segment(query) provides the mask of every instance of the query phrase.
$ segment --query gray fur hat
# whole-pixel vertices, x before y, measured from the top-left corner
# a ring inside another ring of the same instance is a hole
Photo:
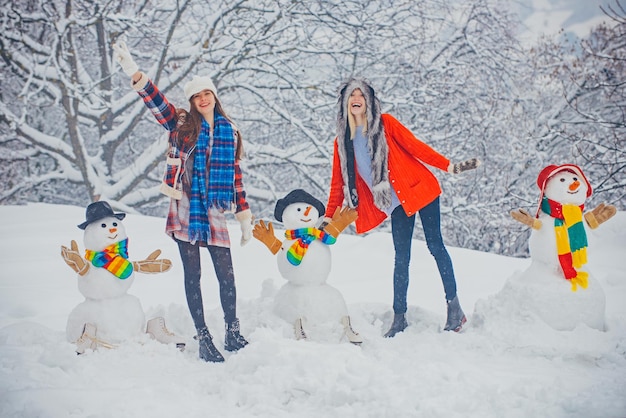
[[[373,88],[367,80],[360,78],[350,78],[339,87],[337,122],[337,137],[342,176],[345,184],[344,195],[349,205],[354,206],[347,186],[349,183],[346,146],[348,142],[354,135],[350,120],[353,119],[348,108],[348,101],[353,91],[359,89],[365,98],[367,124],[365,132],[369,152],[372,164],[372,189],[375,205],[383,211],[391,205],[391,189],[388,176],[388,147],[382,119],[381,106]]]

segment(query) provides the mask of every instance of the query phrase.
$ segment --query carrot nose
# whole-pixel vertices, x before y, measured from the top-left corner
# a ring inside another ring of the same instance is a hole
[[[304,216],[308,216],[309,213],[311,209],[311,206],[307,206],[307,207],[304,213]]]
[[[575,181],[569,185],[569,189],[570,191],[574,191],[577,190],[580,185],[580,182],[577,180]]]
[[[117,230],[117,228],[111,228],[109,229],[110,233],[115,233]]]

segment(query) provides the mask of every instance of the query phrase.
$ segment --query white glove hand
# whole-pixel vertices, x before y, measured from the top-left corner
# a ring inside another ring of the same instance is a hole
[[[114,59],[118,62],[122,69],[128,76],[131,76],[140,70],[137,65],[134,61],[124,41],[119,41],[118,43],[114,43],[112,46],[114,50]]]
[[[241,212],[235,214],[236,219],[240,222],[241,229],[242,233],[241,242],[239,243],[243,246],[249,242],[252,237],[253,221],[253,217],[250,210],[248,209]]]
[[[481,161],[476,158],[473,158],[460,163],[451,163],[448,167],[447,171],[452,174],[458,174],[466,171],[475,169],[481,165]]]

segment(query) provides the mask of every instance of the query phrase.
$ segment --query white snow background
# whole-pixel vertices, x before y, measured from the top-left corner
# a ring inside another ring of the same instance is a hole
[[[295,341],[292,326],[272,313],[274,293],[285,283],[277,270],[275,257],[258,240],[240,248],[238,223],[230,224],[238,297],[238,316],[249,345],[235,354],[222,350],[226,363],[216,364],[199,361],[195,333],[185,299],[181,264],[176,244],[163,233],[165,219],[128,214],[124,221],[129,238],[130,260],[142,259],[158,247],[174,264],[169,272],[153,275],[138,274],[129,292],[140,298],[147,317],[164,316],[170,330],[186,338],[188,348],[183,352],[142,335],[111,350],[101,349],[76,356],[74,345],[66,341],[65,328],[69,312],[84,299],[77,289],[77,276],[61,259],[60,247],[75,239],[83,252],[82,231],[75,226],[85,219],[85,208],[34,203],[26,206],[0,206],[0,417],[490,417],[626,417],[626,213],[622,212],[589,235],[589,269],[606,291],[606,331],[600,331],[581,325],[570,331],[555,331],[531,313],[508,308],[524,301],[494,298],[507,280],[525,270],[531,261],[449,247],[456,273],[460,300],[469,320],[462,333],[444,332],[445,306],[442,285],[433,260],[422,240],[413,242],[407,330],[391,339],[382,338],[391,321],[393,246],[389,233],[375,233],[365,236],[342,235],[331,249],[334,259],[328,283],[338,288],[346,299],[355,329],[365,338],[361,347],[344,342]],[[224,327],[215,276],[208,252],[204,249],[202,283],[207,321],[218,347],[223,347]]]

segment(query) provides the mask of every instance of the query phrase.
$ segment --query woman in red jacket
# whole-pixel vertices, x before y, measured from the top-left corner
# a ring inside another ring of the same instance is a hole
[[[476,168],[480,163],[475,159],[452,165],[449,160],[418,139],[404,126],[389,114],[381,114],[380,103],[371,85],[365,80],[352,78],[340,88],[338,104],[337,135],[335,141],[331,184],[326,217],[331,217],[334,210],[345,202],[357,210],[358,217],[355,223],[357,233],[363,233],[375,228],[390,216],[395,254],[394,277],[394,321],[385,337],[392,337],[406,328],[407,296],[411,245],[416,213],[420,216],[428,248],[435,259],[443,282],[447,304],[447,320],[444,330],[459,331],[466,320],[458,300],[455,277],[451,260],[443,242],[440,227],[440,213],[439,198],[441,188],[437,180],[424,163],[454,174]]]

